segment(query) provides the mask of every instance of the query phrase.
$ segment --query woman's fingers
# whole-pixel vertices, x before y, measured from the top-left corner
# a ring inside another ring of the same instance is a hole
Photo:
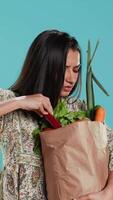
[[[20,103],[20,108],[27,110],[36,110],[40,113],[44,115],[49,113],[52,114],[53,114],[53,109],[51,104],[49,98],[41,94],[36,94],[34,95],[30,95],[22,97],[17,97],[17,101],[18,99]]]
[[[41,108],[41,109],[43,113],[43,114],[47,114],[48,113],[53,114],[53,109],[49,100],[46,101],[48,102],[44,102],[42,107]]]
[[[37,108],[40,113],[44,115],[49,114],[47,113],[53,114],[53,109],[51,104],[49,98],[42,95],[40,97],[40,103],[38,104],[40,104],[38,108]]]
[[[51,107],[49,108],[50,107],[45,105],[47,104],[40,106],[41,107],[37,110],[32,110],[35,112],[41,117],[43,117],[43,115],[47,115],[48,113],[53,114],[52,108]]]

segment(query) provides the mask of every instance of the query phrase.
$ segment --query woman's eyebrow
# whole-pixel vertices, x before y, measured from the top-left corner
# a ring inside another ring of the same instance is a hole
[[[77,65],[72,67],[79,68],[81,65],[81,64],[79,64]],[[67,67],[71,67],[70,65],[66,65]]]
[[[78,68],[82,65],[80,64],[79,64],[75,66],[74,67]]]

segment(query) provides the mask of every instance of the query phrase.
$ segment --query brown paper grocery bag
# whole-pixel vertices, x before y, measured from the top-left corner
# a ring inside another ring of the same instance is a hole
[[[108,162],[109,158],[107,146],[107,138],[105,125],[100,122],[90,121],[81,121],[79,122],[75,122],[65,127],[47,131],[42,132],[40,136],[41,137],[42,151],[44,162],[45,173],[46,179],[48,198],[48,200],[71,200],[80,196],[93,192],[97,192],[103,189],[106,183],[108,176]]]

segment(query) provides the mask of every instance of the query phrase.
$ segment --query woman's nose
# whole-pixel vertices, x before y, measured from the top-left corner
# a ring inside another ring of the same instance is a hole
[[[66,81],[71,82],[69,83],[74,83],[76,81],[76,77],[77,77],[75,73],[71,70],[70,69],[67,73]]]

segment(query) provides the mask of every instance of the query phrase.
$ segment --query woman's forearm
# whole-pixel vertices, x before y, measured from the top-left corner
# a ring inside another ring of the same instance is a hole
[[[20,104],[19,99],[17,98],[15,98],[4,102],[0,102],[0,116],[4,115],[18,109],[21,107]]]
[[[31,111],[35,111],[40,112],[38,113],[45,115],[43,114],[51,113],[51,114],[53,113],[53,109],[50,101],[49,98],[41,94],[32,94],[34,95],[22,96],[16,97],[13,99],[9,100],[5,102],[0,102],[0,116],[4,115],[10,112],[14,111],[18,109],[21,109]]]

